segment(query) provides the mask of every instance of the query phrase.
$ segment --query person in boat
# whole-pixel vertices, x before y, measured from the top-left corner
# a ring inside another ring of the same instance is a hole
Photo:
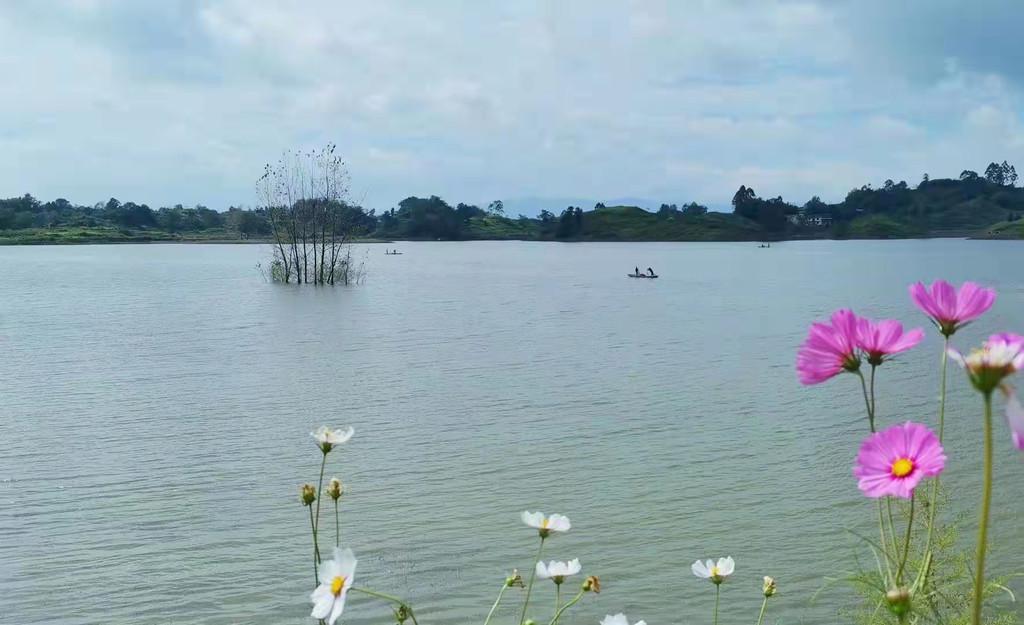
[[[640,271],[638,267],[639,266],[637,266],[634,271],[634,275],[640,275]]]
[[[647,268],[647,273],[648,275],[653,277],[655,275],[652,268],[650,267]]]

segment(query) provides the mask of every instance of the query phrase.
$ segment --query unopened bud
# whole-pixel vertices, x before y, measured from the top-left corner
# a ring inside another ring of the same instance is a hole
[[[777,589],[776,583],[773,577],[768,576],[764,576],[763,593],[765,597],[771,597],[776,593]]]
[[[316,491],[315,487],[309,484],[304,484],[301,488],[300,498],[304,506],[310,506],[316,499]]]
[[[536,621],[532,619],[528,619],[522,624],[525,625],[537,625]]]
[[[600,579],[596,576],[588,576],[582,585],[582,590],[585,592],[589,592],[600,593]]]
[[[397,623],[401,625],[409,618],[410,614],[409,608],[405,604],[401,604],[398,608],[394,609],[393,613]]]
[[[513,587],[517,586],[523,589],[524,585],[523,579],[517,570],[513,570],[512,575],[506,578],[505,583],[506,587]]]
[[[885,596],[889,610],[895,615],[902,620],[909,612],[911,608],[911,595],[909,591],[905,586],[900,588],[892,589],[887,592]]]
[[[341,497],[344,491],[342,483],[338,478],[335,477],[330,480],[327,492],[332,499],[336,501]]]

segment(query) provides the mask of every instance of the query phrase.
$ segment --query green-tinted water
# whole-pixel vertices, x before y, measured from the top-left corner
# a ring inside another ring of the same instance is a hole
[[[768,622],[833,623],[842,592],[828,591],[808,602],[825,580],[852,567],[851,553],[871,558],[844,527],[872,528],[873,506],[859,495],[849,467],[867,427],[854,378],[841,378],[811,390],[798,386],[792,363],[808,323],[841,306],[926,326],[906,295],[906,284],[919,279],[977,280],[1000,289],[994,311],[956,338],[965,347],[991,330],[1024,330],[1024,246],[1018,242],[932,241],[783,243],[762,250],[752,244],[406,243],[401,256],[384,256],[384,246],[365,247],[368,277],[360,288],[290,288],[266,284],[254,267],[268,252],[259,246],[178,245],[0,248],[0,623],[306,623],[312,579],[306,511],[298,502],[298,485],[315,479],[319,455],[307,433],[320,423],[355,425],[357,435],[328,465],[347,484],[341,536],[359,555],[358,584],[403,594],[413,602],[422,625],[481,621],[509,569],[528,570],[537,538],[517,520],[522,509],[567,513],[574,530],[549,542],[549,558],[581,558],[585,573],[600,574],[605,590],[570,615],[570,622],[595,624],[601,615],[622,611],[651,623],[709,622],[713,591],[688,571],[694,558],[733,555],[738,571],[723,590],[722,624],[755,622],[762,575],[776,576],[780,590],[770,607]],[[921,347],[883,367],[879,383],[881,421],[934,420],[939,342],[932,332]],[[948,484],[961,493],[960,507],[973,509],[980,465],[979,405],[957,372],[951,378]],[[994,572],[1024,567],[1019,524],[1023,467],[999,424]],[[353,596],[345,622],[385,623],[381,606]],[[554,599],[550,586],[540,585],[536,617],[546,616]],[[658,281],[625,278],[636,265],[659,272]],[[512,590],[498,624],[518,617]]]

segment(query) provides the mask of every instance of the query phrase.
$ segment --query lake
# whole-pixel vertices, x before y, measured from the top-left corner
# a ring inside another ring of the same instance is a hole
[[[423,625],[483,620],[506,574],[531,567],[537,535],[518,521],[522,509],[566,513],[574,529],[547,542],[547,557],[582,560],[584,572],[601,576],[603,592],[586,598],[565,622],[594,624],[606,613],[624,612],[652,624],[709,621],[714,587],[689,573],[693,559],[733,555],[738,568],[723,590],[722,624],[756,621],[762,574],[776,576],[780,591],[769,607],[768,622],[830,623],[849,594],[841,588],[814,593],[871,554],[847,529],[872,529],[874,506],[857,491],[850,467],[867,427],[856,379],[848,375],[811,389],[798,385],[793,362],[809,323],[844,305],[873,317],[896,317],[913,326],[928,326],[905,293],[913,280],[976,280],[999,289],[992,312],[955,338],[965,348],[994,330],[1024,331],[1024,243],[1008,241],[793,241],[762,249],[751,243],[398,243],[402,256],[384,256],[384,245],[363,246],[366,282],[358,287],[313,288],[267,284],[256,267],[270,252],[260,245],[146,245],[0,248],[0,623],[307,623],[312,576],[307,510],[298,501],[299,485],[316,480],[320,457],[308,432],[321,423],[355,426],[356,437],[329,457],[328,472],[346,482],[341,531],[360,559],[356,583],[410,599]],[[879,369],[880,423],[935,419],[940,341],[931,328],[924,344]],[[946,482],[973,511],[980,478],[980,401],[957,370],[951,373]],[[993,573],[1024,569],[1022,463],[998,420]],[[352,594],[343,621],[358,624],[387,622],[382,604]],[[555,597],[548,582],[535,588],[536,618],[548,618]],[[511,590],[496,623],[513,623],[520,598]],[[659,272],[659,280],[626,279],[636,265]]]

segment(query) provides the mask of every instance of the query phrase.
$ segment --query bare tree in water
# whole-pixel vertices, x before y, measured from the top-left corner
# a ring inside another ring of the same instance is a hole
[[[354,261],[351,246],[352,239],[364,229],[365,214],[361,208],[348,204],[349,178],[344,161],[335,152],[336,146],[332,144],[324,148],[305,152],[286,152],[276,164],[268,164],[258,182],[260,196],[268,215],[272,233],[273,256],[269,274],[274,281],[321,285],[348,284],[359,281],[362,276],[362,263]]]

